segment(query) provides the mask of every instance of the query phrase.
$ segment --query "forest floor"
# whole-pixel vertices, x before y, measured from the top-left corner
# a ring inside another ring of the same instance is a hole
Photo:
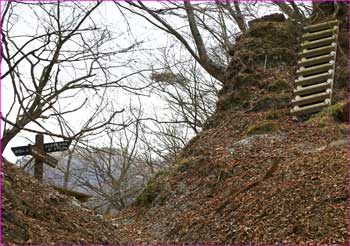
[[[289,113],[297,67],[298,38],[300,30],[287,21],[275,21],[272,16],[259,20],[247,32],[238,39],[233,49],[231,61],[227,69],[227,81],[220,92],[216,113],[208,122],[208,126],[188,143],[170,166],[169,170],[159,173],[149,181],[146,187],[133,205],[116,215],[113,220],[116,224],[117,232],[130,243],[165,243],[264,244],[286,243],[309,244],[341,244],[349,242],[349,192],[346,184],[350,181],[349,171],[350,157],[348,151],[349,119],[348,92],[348,32],[347,25],[342,26],[339,33],[339,45],[344,52],[338,56],[333,97],[334,105],[310,117],[293,118]],[[261,47],[270,59],[266,69],[262,68],[265,55],[261,56]]]
[[[101,216],[97,215],[92,211],[83,207],[78,201],[69,197],[60,194],[52,188],[39,182],[34,178],[28,175],[22,170],[14,165],[3,160],[2,165],[2,235],[3,243],[8,244],[60,244],[58,243],[71,244],[104,243],[115,244],[120,243],[121,240],[110,220],[105,219]]]
[[[229,113],[222,115],[221,124],[198,135],[184,150],[171,171],[156,177],[159,186],[152,188],[159,196],[148,204],[135,205],[117,215],[114,219],[119,233],[131,243],[285,243],[345,243],[348,237],[347,230],[347,206],[348,196],[346,182],[348,172],[349,156],[347,149],[347,127],[345,123],[323,122],[321,128],[319,119],[306,122],[293,122],[286,112],[280,111],[285,115],[278,118],[278,130],[273,133],[253,136],[241,141],[248,126],[254,122],[264,122],[268,113]]]
[[[103,218],[86,209],[74,200],[58,193],[51,188],[40,183],[16,167],[4,161],[3,166],[3,192],[2,201],[3,235],[4,243],[74,243],[78,244],[91,243],[106,243],[110,244],[125,243],[345,243],[347,238],[347,204],[348,196],[346,184],[349,157],[346,146],[347,128],[346,124],[323,119],[321,128],[320,119],[294,123],[285,110],[281,110],[278,120],[267,120],[278,122],[278,129],[274,132],[248,137],[243,136],[248,126],[256,122],[263,122],[272,116],[265,112],[256,113],[228,112],[221,115],[220,124],[199,134],[186,147],[170,169],[154,178],[154,186],[144,192],[156,192],[155,198],[147,203],[135,204],[118,214],[113,218]]]

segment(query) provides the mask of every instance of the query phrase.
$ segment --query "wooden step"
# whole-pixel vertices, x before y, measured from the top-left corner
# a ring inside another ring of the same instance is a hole
[[[298,54],[300,58],[309,58],[314,56],[323,55],[328,54],[326,53],[334,52],[336,49],[336,43],[333,43],[330,45],[318,48],[312,49],[308,49],[304,50],[300,53]]]
[[[334,65],[334,61],[330,61],[330,62],[325,64],[309,67],[310,68],[300,67],[301,68],[297,70],[297,75],[300,76],[305,76],[314,74],[318,73],[322,73],[326,72],[331,69],[332,69]]]
[[[333,27],[333,28],[317,32],[310,33],[306,33],[302,35],[302,41],[312,41],[318,39],[329,37],[336,34],[337,32],[337,27]]]
[[[305,26],[304,28],[303,28],[305,32],[314,32],[323,30],[327,29],[331,29],[333,27],[338,25],[338,20],[332,20],[334,21],[329,21],[312,25]]]
[[[293,107],[293,108],[291,111],[291,115],[293,116],[297,116],[302,115],[309,114],[321,111],[324,108],[329,106],[330,105],[330,101],[331,100],[327,99],[323,102],[319,103],[302,107],[298,106]]]
[[[317,64],[325,63],[330,61],[334,61],[335,59],[335,52],[331,52],[330,54],[320,56],[312,58],[306,59],[308,58],[302,58],[302,59],[298,61],[298,65],[301,67],[309,66]]]
[[[333,70],[329,70],[328,72],[312,76],[306,77],[301,76],[296,80],[295,81],[296,86],[303,85],[301,86],[305,86],[321,82],[323,82],[327,81],[327,80],[332,78],[333,74]]]
[[[336,42],[336,36],[334,35],[332,36],[327,38],[315,40],[316,41],[306,41],[301,44],[301,49],[310,49],[326,45],[330,45],[331,43]]]
[[[293,91],[294,95],[298,95],[301,96],[313,93],[316,93],[324,91],[331,88],[332,86],[332,81],[330,78],[327,82],[316,84],[304,87],[300,86],[297,86],[296,90]]]
[[[292,104],[293,106],[297,106],[309,104],[319,102],[317,101],[322,101],[326,99],[330,99],[331,95],[331,89],[327,89],[327,91],[325,92],[318,93],[308,96],[303,97],[299,96],[296,96],[295,99],[292,100]]]

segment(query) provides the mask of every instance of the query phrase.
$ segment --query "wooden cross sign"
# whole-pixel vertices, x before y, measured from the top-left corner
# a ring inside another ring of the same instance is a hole
[[[35,145],[30,145],[25,146],[13,147],[11,149],[16,156],[32,155],[35,159],[34,172],[34,176],[42,182],[43,176],[43,162],[50,166],[54,168],[57,166],[57,160],[53,157],[46,153],[69,150],[68,149],[72,141],[53,142],[44,144],[44,136],[41,134],[37,134],[36,137]]]

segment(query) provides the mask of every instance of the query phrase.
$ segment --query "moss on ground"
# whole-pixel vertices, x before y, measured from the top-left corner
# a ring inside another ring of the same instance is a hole
[[[267,87],[267,90],[271,92],[283,92],[287,90],[288,90],[289,86],[287,81],[284,79],[276,79],[271,81],[270,81]]]
[[[162,204],[164,201],[166,197],[165,193],[165,187],[162,183],[164,176],[166,176],[168,172],[162,170],[157,173],[151,178],[150,178],[145,187],[137,197],[136,196],[135,204],[141,206],[149,206],[157,202],[157,203]]]
[[[192,165],[192,163],[189,159],[185,158],[180,158],[180,157],[176,159],[174,163],[175,167],[177,171],[184,172],[190,169]]]
[[[270,133],[277,131],[281,128],[280,127],[276,122],[272,121],[266,121],[261,123],[255,124],[251,124],[246,130],[243,138],[245,138],[254,135],[258,135]]]
[[[278,94],[280,93],[268,93],[270,94],[266,94],[259,99],[256,103],[254,109],[254,111],[261,111],[269,109],[280,109],[285,107],[288,106],[290,99],[289,100],[289,95],[286,93]]]
[[[335,122],[348,122],[348,117],[349,109],[347,101],[343,101],[331,106],[324,109],[320,112],[311,116],[309,120],[307,122],[308,124],[312,124],[316,126],[321,128],[325,127],[329,124],[331,124]]]
[[[242,89],[241,90],[232,92],[219,97],[219,99],[217,102],[217,109],[222,111],[227,110],[238,108],[243,108],[249,105],[250,96],[249,95],[249,91]]]
[[[278,111],[276,110],[269,110],[266,115],[265,118],[269,120],[273,120],[281,118],[282,114]]]

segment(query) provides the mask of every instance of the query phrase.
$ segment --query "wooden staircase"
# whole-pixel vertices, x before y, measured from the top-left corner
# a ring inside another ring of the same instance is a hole
[[[305,33],[301,37],[302,41],[298,64],[299,68],[297,71],[297,78],[295,82],[296,89],[293,91],[295,96],[292,102],[291,116],[295,116],[309,114],[319,111],[331,104],[335,66],[337,47],[338,25],[338,21],[336,20],[303,27]]]

